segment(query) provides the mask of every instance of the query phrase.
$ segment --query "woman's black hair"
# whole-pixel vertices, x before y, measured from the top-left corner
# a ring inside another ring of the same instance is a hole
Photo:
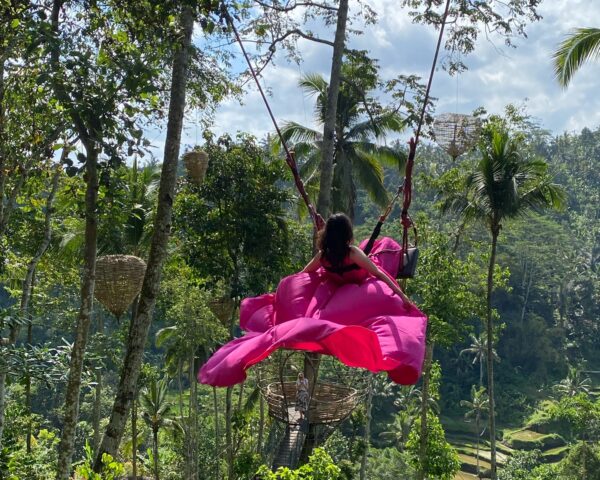
[[[341,266],[344,260],[348,256],[350,249],[350,243],[353,238],[353,228],[350,220],[344,213],[337,213],[329,217],[324,228],[319,232],[318,243],[318,247],[322,252],[322,256],[332,267],[336,268]]]

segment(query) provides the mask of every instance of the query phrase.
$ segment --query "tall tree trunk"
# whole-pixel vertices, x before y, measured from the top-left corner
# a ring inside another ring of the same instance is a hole
[[[257,442],[257,453],[262,457],[263,440],[264,434],[265,410],[265,404],[264,399],[262,395],[260,395],[259,402],[259,428]]]
[[[418,473],[418,480],[424,480],[426,477],[425,466],[426,462],[428,438],[428,433],[427,416],[429,405],[429,391],[431,372],[431,368],[434,346],[433,342],[431,343],[427,343],[425,355],[422,392],[421,401],[421,414],[420,437],[419,456],[420,470]]]
[[[534,268],[532,264],[529,269],[529,277],[527,283],[520,319],[520,347],[521,351],[526,351],[525,345],[524,328],[526,312],[528,302],[532,284]],[[527,268],[525,268],[525,275],[527,272]]]
[[[479,383],[480,389],[483,385],[483,374],[484,362],[484,358],[480,358],[479,361],[480,372],[479,373]]]
[[[137,480],[137,447],[138,449],[137,440],[137,415],[138,385],[136,384],[133,395],[131,410],[131,418],[132,440],[132,470],[133,480]],[[130,323],[136,317],[139,300],[139,295],[134,300],[131,307]]]
[[[100,425],[101,417],[101,405],[102,383],[102,368],[97,368],[96,373],[96,381],[94,402],[93,411],[93,425],[94,433],[93,444],[94,452],[98,451],[101,439]],[[104,331],[103,315],[97,315],[97,332],[102,340],[102,338]]]
[[[318,212],[326,219],[330,212],[331,196],[331,191],[333,175],[333,160],[335,144],[335,129],[337,117],[337,105],[341,79],[341,71],[343,55],[345,50],[346,30],[348,7],[348,0],[340,0],[338,8],[336,31],[334,40],[332,60],[324,123],[321,164],[320,165],[320,187],[317,205]]]
[[[50,191],[46,201],[46,207],[44,225],[44,237],[36,252],[28,264],[26,274],[22,284],[22,292],[20,306],[20,315],[23,319],[29,317],[29,306],[32,294],[34,278],[37,267],[42,257],[47,250],[50,244],[52,236],[51,220],[53,212],[53,205],[55,196],[59,186],[60,170],[57,168],[52,178]],[[0,450],[2,447],[2,441],[5,418],[5,393],[7,372],[4,371],[0,373]],[[10,329],[8,340],[8,344],[14,344],[19,336],[20,324],[14,324]],[[30,395],[30,380],[28,375],[26,390]],[[27,443],[30,452],[30,439],[28,436]],[[30,323],[28,328],[32,327]]]
[[[79,410],[79,398],[84,357],[92,315],[97,247],[97,215],[96,211],[98,192],[97,162],[98,158],[97,139],[102,129],[98,125],[92,130],[88,131],[85,122],[74,108],[60,76],[60,50],[59,29],[60,13],[64,0],[52,0],[51,27],[54,38],[48,44],[50,51],[50,61],[54,75],[52,79],[55,94],[64,105],[77,131],[86,153],[85,173],[86,177],[85,212],[85,231],[84,260],[81,291],[81,303],[79,311],[66,388],[63,429],[58,449],[57,480],[66,480],[70,477],[71,461],[75,446],[75,436]]]
[[[476,417],[476,433],[477,437],[476,442],[476,462],[477,460],[476,469],[477,477],[480,478],[480,460],[479,456],[480,448],[480,435],[479,428],[480,420],[480,416],[479,412],[477,412]]]
[[[0,447],[4,428],[5,420],[5,412],[6,392],[6,388],[7,372],[3,370],[0,374]]]
[[[58,450],[58,466],[56,479],[61,480],[69,480],[72,456],[75,448],[75,437],[79,411],[79,400],[81,385],[81,378],[90,325],[92,316],[97,247],[97,215],[96,208],[98,193],[97,160],[98,153],[94,144],[86,145],[87,158],[86,163],[87,182],[85,208],[86,221],[85,232],[84,261],[81,294],[81,304],[78,316],[74,343],[72,348],[70,364],[65,397],[64,418],[61,438]]]
[[[26,453],[31,454],[32,450],[32,446],[33,422],[31,417],[32,413],[31,388],[31,375],[27,374],[26,381],[25,389],[26,405],[27,412],[29,416],[28,420],[26,444]],[[27,345],[32,346],[33,342],[32,319],[30,314],[27,329]],[[35,282],[35,275],[32,279],[31,292],[32,298]]]
[[[137,391],[136,391],[132,402],[131,415],[132,442],[132,472],[133,480],[137,480],[137,407]]]
[[[367,413],[364,437],[364,449],[361,461],[360,476],[360,480],[367,480],[366,473],[370,441],[371,429],[372,414],[373,392],[373,374],[370,374],[368,388],[367,404],[366,413]]]
[[[6,60],[3,54],[0,64],[0,245],[1,245],[4,232],[4,214],[5,204],[4,197],[6,181],[5,165],[6,161],[6,154],[4,150],[5,140],[4,142],[5,130],[5,107],[4,100],[5,94],[4,77]],[[0,435],[2,432],[3,422],[0,425]]]
[[[182,421],[182,427],[184,435],[184,460],[185,478],[191,478],[190,462],[191,464],[190,455],[190,433],[189,416],[188,421]],[[183,420],[184,416],[184,406],[183,393],[184,391],[182,379],[183,375],[183,357],[177,358],[178,398],[180,417]]]
[[[217,391],[215,387],[213,387],[213,399],[214,415],[215,437],[215,478],[220,478],[220,445],[219,441],[220,437],[218,415],[218,404]]]
[[[496,441],[495,412],[494,386],[493,365],[494,360],[493,353],[493,325],[492,304],[493,282],[493,276],[495,264],[497,241],[499,233],[499,226],[495,223],[492,227],[492,241],[488,272],[486,305],[487,315],[487,376],[490,418],[489,419],[489,429],[491,453],[491,476],[492,480],[496,480],[497,476]]]
[[[346,30],[348,10],[348,0],[340,0],[338,5],[337,20],[333,49],[332,60],[324,124],[320,170],[319,193],[317,203],[317,211],[325,219],[329,216],[331,207],[331,194],[333,175],[333,160],[335,144],[335,129],[337,117],[337,105],[341,80],[341,71],[343,55],[345,50]],[[310,389],[314,391],[318,376],[318,369],[321,355],[312,353],[305,353],[304,374],[309,382]],[[301,457],[303,459],[307,459],[313,449],[312,440],[317,436],[309,431]],[[309,423],[309,429],[314,429],[315,427]]]
[[[162,267],[167,255],[167,246],[171,228],[172,206],[174,201],[178,161],[185,104],[186,85],[194,21],[194,14],[191,7],[185,7],[180,17],[181,33],[181,43],[173,58],[171,92],[164,157],[158,196],[159,200],[147,267],[136,315],[131,324],[128,337],[126,351],[117,392],[109,422],[100,448],[95,459],[94,468],[97,473],[101,468],[101,460],[103,452],[114,456],[122,437],[138,378],[155,304],[159,291]]]
[[[153,430],[153,448],[154,472],[155,480],[160,480],[159,477],[159,473],[158,440],[158,428],[153,427],[152,432]]]
[[[198,405],[197,394],[197,381],[195,377],[195,356],[193,348],[191,351],[189,362],[189,372],[188,379],[190,387],[189,406],[189,421],[188,423],[189,435],[188,454],[190,479],[195,479],[198,477],[197,464],[197,460],[198,456],[196,451],[197,447],[198,415],[197,414]]]
[[[228,479],[233,480],[234,476],[234,459],[233,450],[232,419],[232,399],[233,387],[227,387],[226,394],[226,408],[225,417],[226,439],[226,445],[227,455],[226,453],[228,468]]]

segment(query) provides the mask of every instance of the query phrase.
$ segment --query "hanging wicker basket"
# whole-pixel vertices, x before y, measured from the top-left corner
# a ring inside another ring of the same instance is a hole
[[[146,267],[146,263],[138,257],[125,255],[108,255],[97,258],[96,266],[96,277],[94,294],[97,300],[118,318],[126,311],[141,290]]]
[[[447,154],[451,156],[454,160],[474,146],[478,139],[481,128],[481,123],[479,119],[473,116],[454,113],[446,113],[435,118],[433,128],[434,137],[436,142]]]
[[[202,150],[194,150],[183,154],[183,160],[189,179],[194,183],[200,185],[203,181],[208,168],[209,160],[208,154]]]
[[[209,302],[209,307],[213,313],[220,321],[224,326],[230,326],[232,314],[235,307],[235,303],[231,298],[227,297],[223,297],[221,298],[215,299]]]
[[[333,424],[341,422],[349,416],[363,398],[363,394],[357,389],[329,382],[319,382],[311,393],[309,408],[307,415],[308,421],[312,424]],[[269,409],[269,415],[277,420],[288,423],[297,421],[295,410],[296,381],[287,379],[287,381],[275,381],[262,387],[262,394],[266,401]]]

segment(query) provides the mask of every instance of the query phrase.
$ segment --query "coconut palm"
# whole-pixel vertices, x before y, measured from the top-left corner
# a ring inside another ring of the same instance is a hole
[[[483,134],[480,146],[482,157],[467,178],[464,193],[453,195],[446,200],[445,209],[457,212],[466,220],[475,220],[484,224],[491,234],[491,248],[488,270],[486,304],[486,361],[490,415],[489,420],[492,478],[495,480],[497,473],[495,431],[493,356],[494,327],[493,322],[492,297],[498,238],[504,221],[521,216],[531,211],[547,207],[558,208],[564,206],[565,196],[563,189],[552,183],[547,171],[548,167],[545,161],[538,159],[528,159],[520,153],[518,143],[510,138],[508,131],[500,123],[490,122]]]
[[[555,75],[558,81],[563,87],[567,87],[576,71],[590,58],[600,58],[600,28],[578,28],[571,34],[560,44],[558,49],[553,55]]]
[[[123,166],[116,173],[114,181],[118,197],[117,201],[113,202],[115,206],[111,216],[111,222],[104,222],[99,232],[98,247],[99,254],[124,254],[140,256],[146,256],[150,245],[149,227],[152,223],[160,178],[160,167],[155,161],[139,166],[137,158],[134,158],[132,167]],[[66,259],[78,258],[83,247],[84,241],[84,222],[78,219],[70,219],[68,231],[64,234],[60,244],[60,255]]]
[[[468,408],[468,410],[465,414],[465,420],[469,421],[473,418],[475,419],[476,439],[477,476],[480,476],[479,452],[480,442],[480,438],[484,431],[480,431],[480,422],[482,418],[489,410],[489,400],[484,388],[480,386],[478,390],[472,385],[471,392],[471,401],[463,400],[460,401],[460,406]]]
[[[591,381],[589,377],[582,378],[580,371],[573,367],[570,367],[566,378],[554,385],[554,390],[562,397],[566,396],[573,397],[581,393],[589,394],[591,385]]]
[[[387,429],[379,434],[379,438],[384,441],[392,443],[398,450],[403,451],[415,421],[419,415],[418,407],[416,404],[414,408],[398,411],[394,417],[392,423],[388,424]]]
[[[487,345],[486,334],[483,333],[478,336],[470,333],[471,344],[468,348],[461,350],[460,355],[466,354],[473,355],[473,360],[472,364],[479,363],[480,370],[479,375],[479,386],[483,387],[483,370],[485,361],[487,354]],[[500,359],[495,349],[493,349],[492,353],[494,360],[498,362]]]
[[[143,412],[142,417],[147,425],[152,430],[153,446],[153,463],[155,480],[159,480],[159,455],[158,451],[159,445],[159,431],[164,428],[175,430],[181,430],[181,427],[177,421],[172,418],[172,410],[173,404],[167,399],[168,387],[167,378],[159,380],[153,379],[149,382],[149,386],[141,392],[140,403]]]
[[[368,101],[363,91],[373,89],[375,85],[369,80],[360,86],[354,83],[344,83],[340,89],[338,100],[337,119],[335,133],[334,170],[331,201],[332,211],[343,211],[353,218],[358,185],[365,189],[373,201],[382,207],[388,203],[388,194],[383,183],[383,164],[404,167],[405,155],[397,150],[377,144],[389,133],[401,131],[406,124],[398,113],[384,111],[374,116],[367,106]],[[310,196],[314,196],[318,191],[319,171],[321,158],[322,132],[293,122],[287,122],[282,129],[283,137],[291,143],[301,164],[300,173],[304,179]],[[328,85],[323,76],[316,74],[307,74],[300,81],[301,88],[316,99],[315,113],[317,122],[322,125],[325,117]]]

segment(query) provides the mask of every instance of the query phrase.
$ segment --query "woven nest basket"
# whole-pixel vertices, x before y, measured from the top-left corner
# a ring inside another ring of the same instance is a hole
[[[194,184],[202,184],[208,168],[209,160],[208,154],[204,151],[200,150],[194,150],[183,154],[183,161],[189,178]]]
[[[125,255],[107,255],[98,258],[96,265],[95,298],[118,318],[126,311],[141,290],[146,267],[146,263],[138,257]]]
[[[311,395],[308,413],[308,419],[310,424],[332,424],[341,422],[349,416],[363,398],[362,393],[357,389],[329,382],[318,382],[315,389],[311,391]],[[270,416],[282,422],[289,422],[291,413],[295,409],[296,381],[276,381],[262,386],[261,391],[268,405]]]
[[[227,297],[222,297],[209,302],[209,307],[213,313],[219,320],[224,326],[229,326],[231,321],[231,317],[235,306],[234,302],[231,298]]]
[[[435,118],[433,126],[434,137],[437,144],[442,148],[454,159],[466,152],[475,145],[479,137],[481,126],[481,121],[475,116],[452,113],[446,113]]]

